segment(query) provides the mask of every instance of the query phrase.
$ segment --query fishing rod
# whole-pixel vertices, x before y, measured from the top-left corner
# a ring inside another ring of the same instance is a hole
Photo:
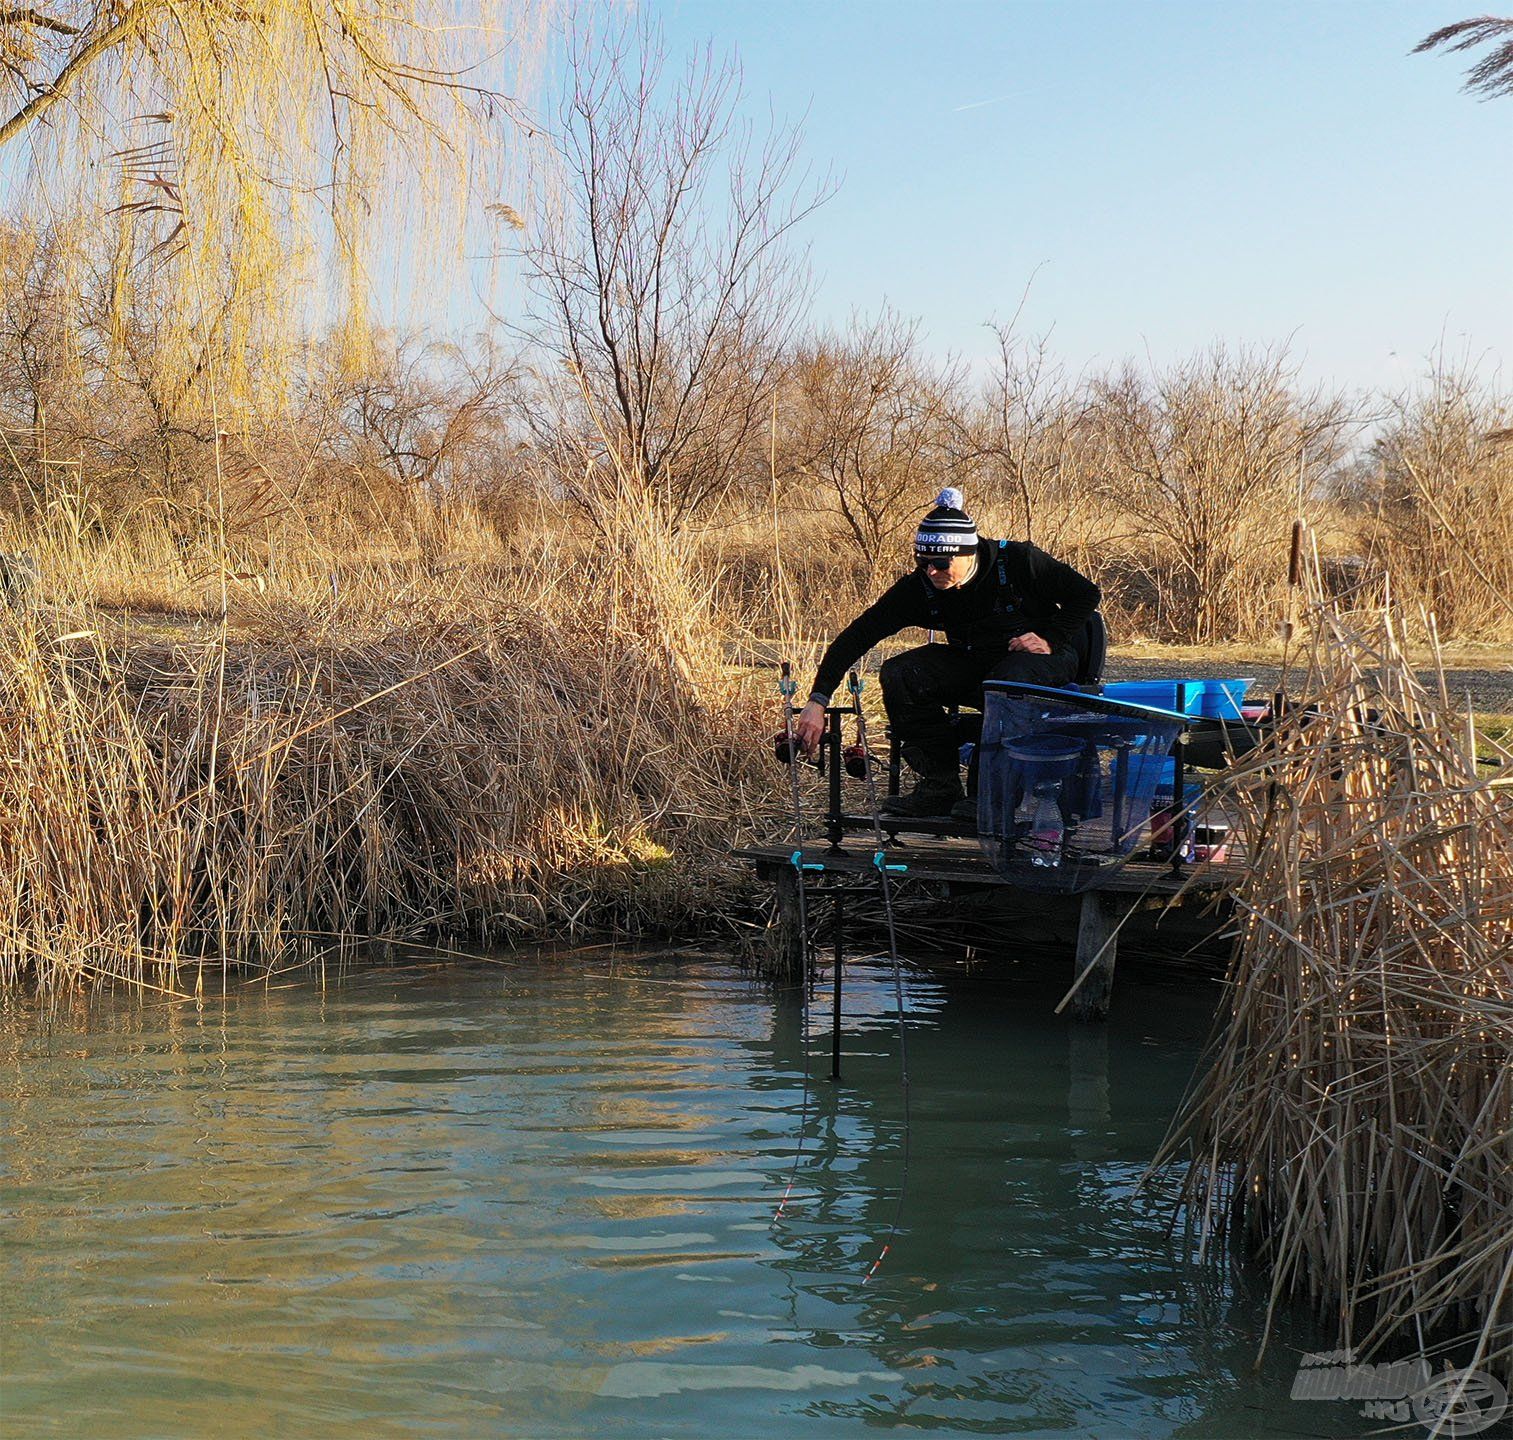
[[[853,700],[857,721],[859,746],[875,845],[873,864],[878,873],[888,932],[899,1043],[901,1092],[903,1113],[902,1149],[902,1170],[895,1208],[885,1243],[863,1278],[863,1284],[868,1283],[890,1252],[899,1232],[909,1179],[911,1121],[910,1083],[908,1066],[903,989],[890,875],[906,873],[907,866],[887,863],[875,780],[867,738],[866,720],[861,698],[863,684],[856,671],[851,671],[848,678],[848,687]]]
[[[807,864],[803,856],[804,819],[798,776],[799,754],[793,724],[793,700],[796,688],[789,661],[781,662],[780,687],[785,732],[778,738],[788,770],[795,831],[790,862],[796,871],[797,913],[800,942],[802,1095],[798,1143],[785,1190],[774,1214],[772,1224],[784,1217],[787,1204],[795,1185],[806,1143],[811,1099],[811,1071],[809,1051],[810,1019],[809,1003],[810,953],[806,903],[805,871],[824,869],[819,863]]]

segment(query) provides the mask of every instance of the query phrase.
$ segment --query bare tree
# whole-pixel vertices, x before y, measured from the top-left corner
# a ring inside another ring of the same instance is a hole
[[[24,436],[27,450],[40,445],[46,414],[54,395],[63,396],[71,369],[67,360],[67,316],[70,307],[65,296],[60,260],[61,242],[55,229],[36,230],[13,222],[0,224],[0,359],[0,422]]]
[[[894,545],[936,491],[955,481],[960,462],[951,445],[963,377],[959,365],[932,366],[920,355],[917,324],[886,310],[875,321],[854,321],[847,335],[823,339],[799,351],[794,363],[791,431],[785,442],[788,467],[833,498],[841,529],[872,568],[892,564]]]
[[[1022,527],[1022,536],[1067,557],[1089,548],[1104,536],[1103,445],[1089,396],[1051,356],[1046,338],[1019,340],[1010,322],[990,325],[997,347],[996,361],[969,425],[973,465],[980,471],[980,486],[988,498],[1004,506]]]
[[[1513,95],[1513,18],[1482,16],[1450,24],[1434,31],[1413,48],[1414,54],[1440,49],[1456,52],[1466,52],[1484,45],[1491,47],[1468,70],[1462,89],[1485,98]]]
[[[598,444],[620,483],[655,501],[672,527],[725,495],[754,433],[762,426],[807,279],[802,259],[787,243],[794,228],[828,195],[827,183],[809,184],[799,172],[797,133],[783,128],[759,138],[738,120],[739,74],[733,63],[702,54],[673,82],[663,76],[664,57],[651,29],[633,24],[606,42],[581,34],[575,40],[558,135],[559,173],[538,178],[536,213],[521,242],[535,299],[533,340],[566,367],[566,386],[544,375],[563,413],[546,415],[546,429],[566,421],[583,441]],[[563,479],[570,489],[583,483],[571,470]]]
[[[143,392],[132,382],[130,356],[143,327],[132,311],[112,316],[108,302],[111,276],[98,245],[90,249],[61,221],[37,227],[15,219],[0,227],[0,425],[4,471],[17,487],[13,497],[21,506],[49,505],[57,482],[76,492],[114,486],[124,473],[139,476],[138,452],[145,451],[144,432],[151,424]],[[161,442],[147,464],[159,478],[168,472]]]
[[[1218,345],[1206,353],[1148,377],[1129,365],[1093,387],[1110,450],[1109,491],[1127,512],[1131,538],[1143,546],[1160,581],[1164,628],[1174,638],[1202,644],[1262,630],[1269,582],[1276,580],[1291,518],[1312,497],[1341,454],[1353,416],[1343,400],[1318,390],[1302,390],[1284,351],[1231,352]]]

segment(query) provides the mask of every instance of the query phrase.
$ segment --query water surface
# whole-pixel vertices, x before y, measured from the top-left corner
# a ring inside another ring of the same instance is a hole
[[[901,1228],[876,1278],[861,1282],[889,1235],[903,1173],[899,1055],[888,973],[864,966],[848,979],[844,1083],[828,1081],[828,1039],[815,1016],[812,1109],[788,1215],[772,1224],[794,1160],[802,1105],[800,1001],[714,959],[673,961],[584,953],[358,973],[331,984],[251,985],[202,1004],[106,995],[48,1017],[12,999],[0,1017],[4,1271],[3,1435],[122,1437],[833,1436],[882,1429],[1147,1437],[1365,1434],[1374,1427],[1344,1406],[1290,1401],[1297,1336],[1253,1371],[1261,1302],[1248,1283],[1192,1267],[1158,1196],[1135,1186],[1191,1071],[1215,999],[1212,983],[1188,976],[1123,984],[1109,1026],[1079,1027],[1051,1015],[1063,977],[1027,966],[993,982],[909,978],[910,1160]]]

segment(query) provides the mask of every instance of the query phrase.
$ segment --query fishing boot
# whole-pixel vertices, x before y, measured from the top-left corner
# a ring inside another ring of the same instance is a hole
[[[944,818],[951,812],[953,805],[963,797],[954,747],[946,746],[939,750],[910,744],[901,747],[902,758],[920,777],[910,792],[886,798],[881,805],[881,814],[914,818]]]
[[[978,815],[978,795],[980,747],[974,745],[968,771],[965,795],[954,803],[951,809],[950,818],[954,823],[976,830]]]

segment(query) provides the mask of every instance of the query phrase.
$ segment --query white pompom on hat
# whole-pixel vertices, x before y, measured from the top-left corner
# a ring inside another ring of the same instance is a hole
[[[972,553],[978,548],[979,538],[975,523],[964,511],[964,496],[958,488],[946,487],[936,498],[935,506],[921,521],[915,534],[915,552],[921,556],[939,556]]]

